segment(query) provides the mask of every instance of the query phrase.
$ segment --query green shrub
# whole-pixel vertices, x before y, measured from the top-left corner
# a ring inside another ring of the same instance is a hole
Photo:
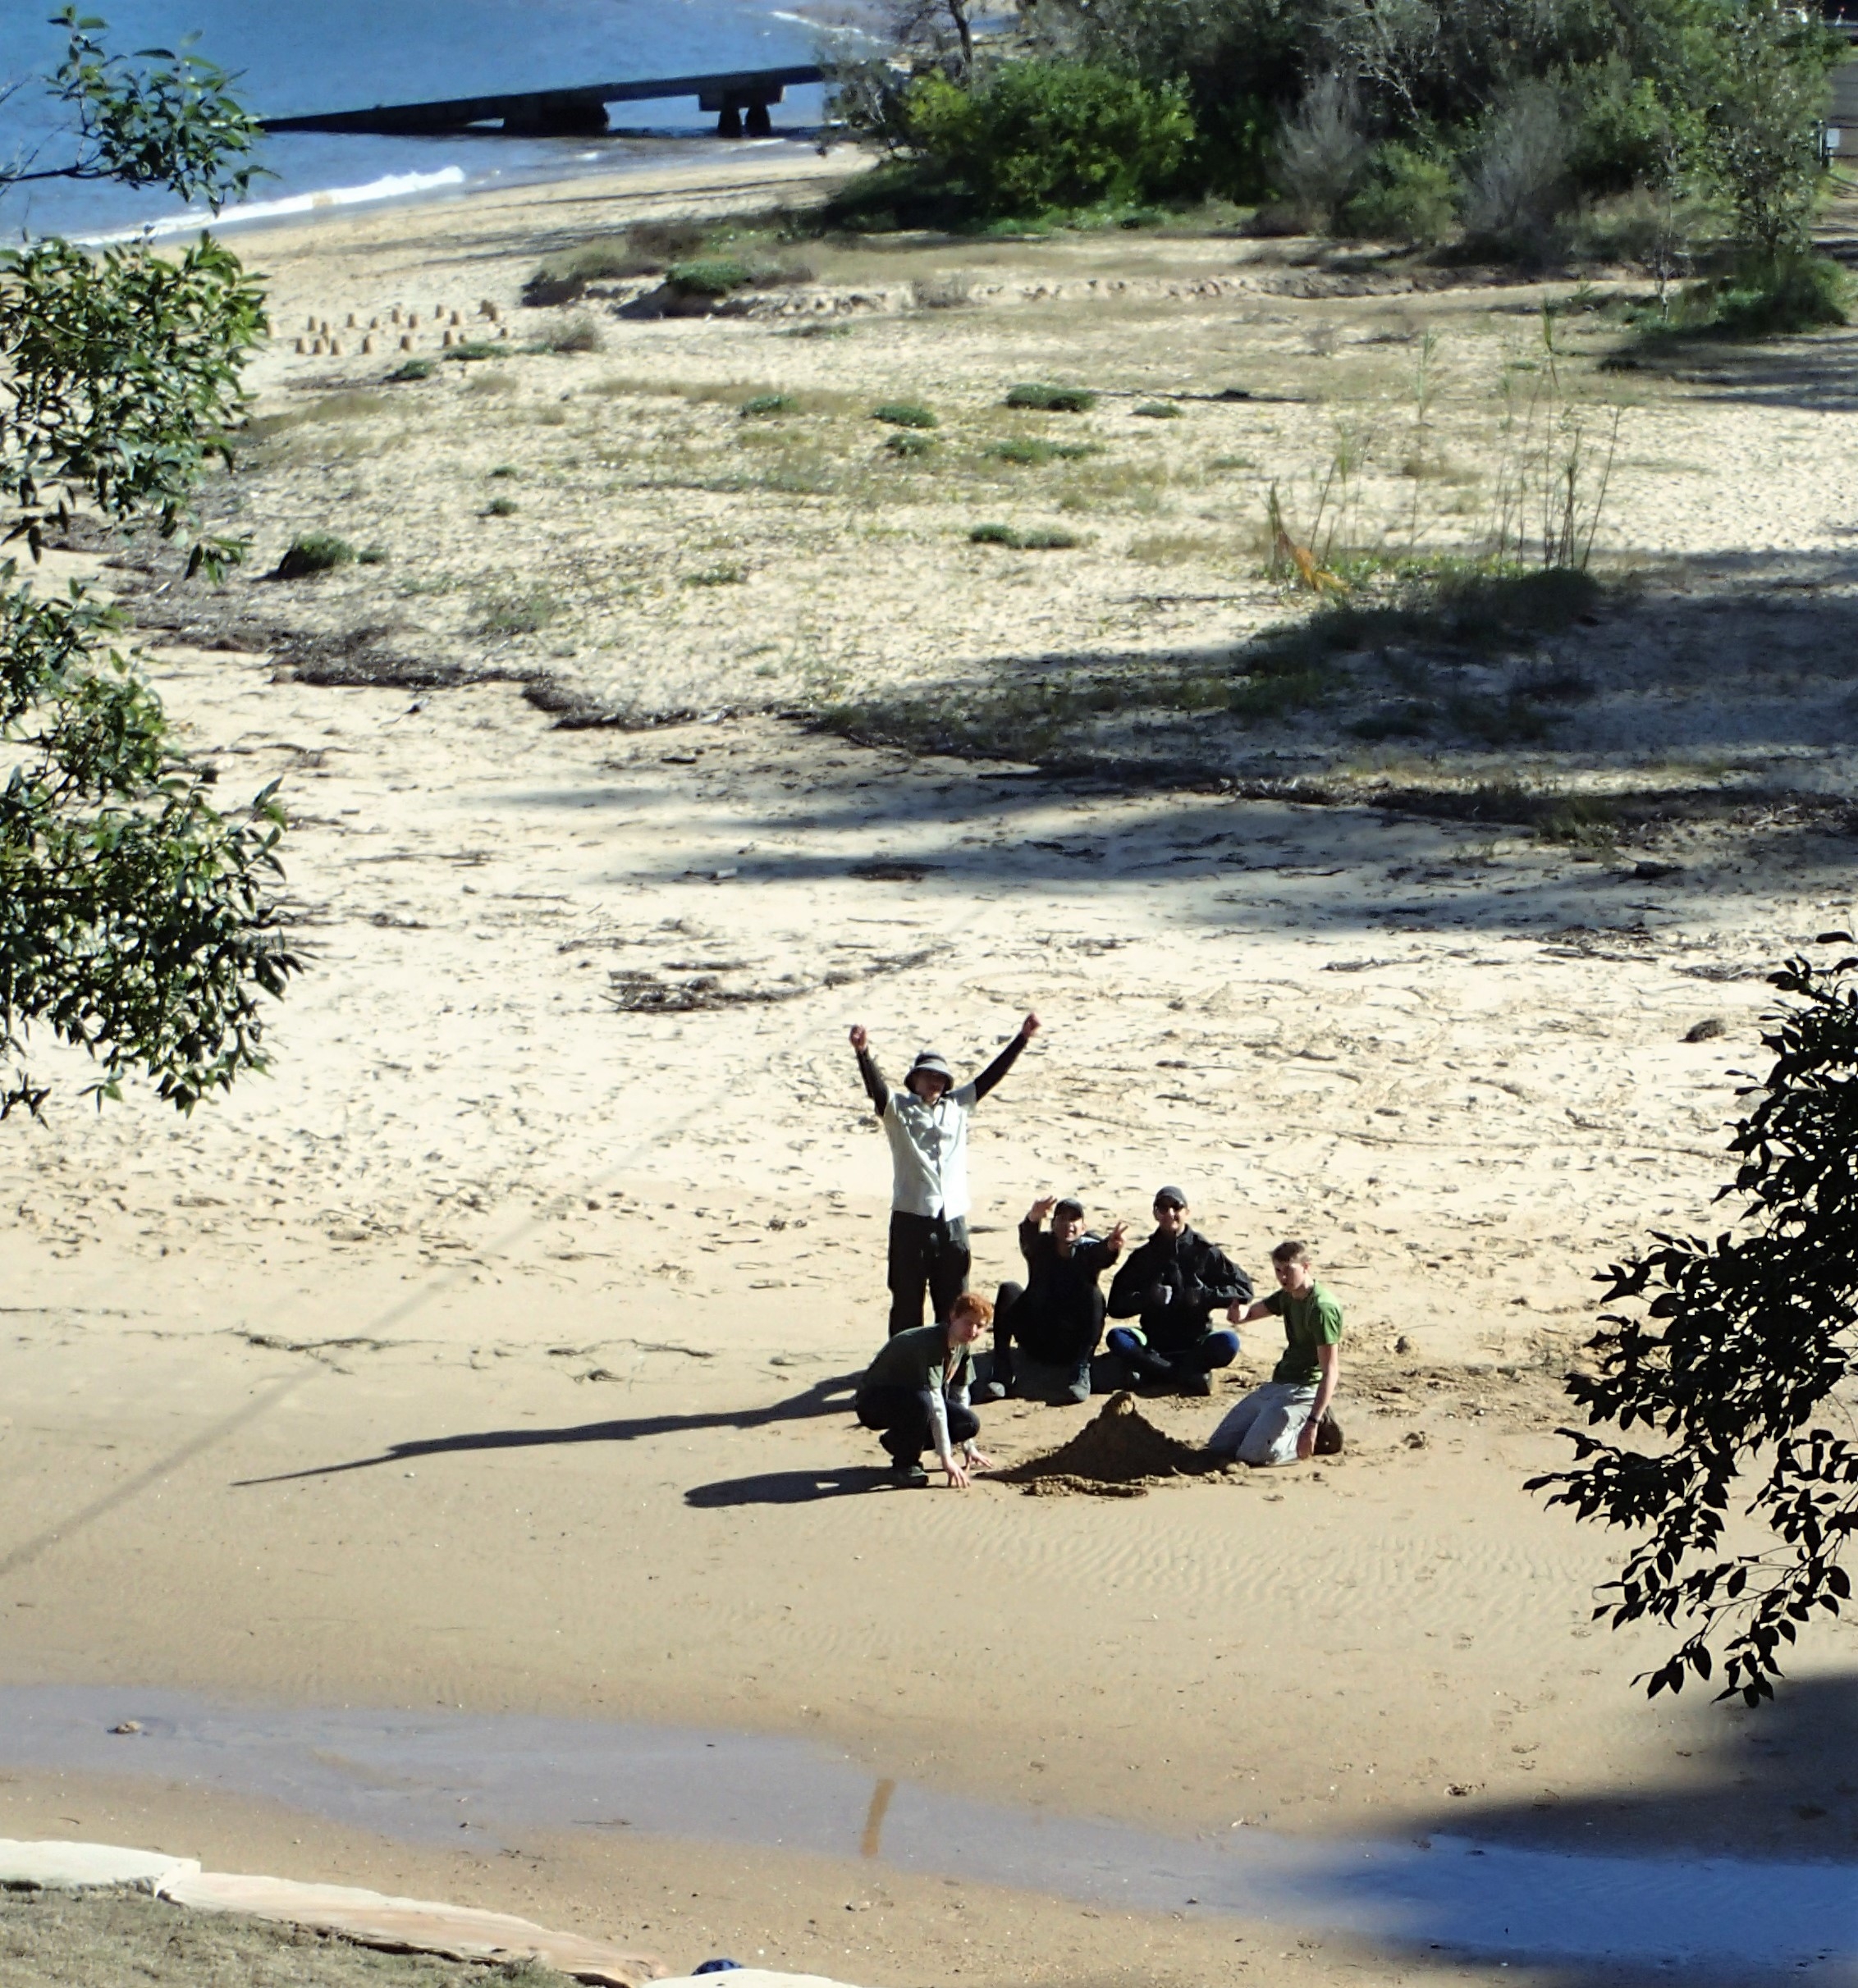
[[[484,514],[492,517],[506,517],[516,514],[519,507],[515,499],[505,496],[500,496],[492,499],[485,508]]]
[[[772,416],[796,411],[799,403],[794,397],[784,392],[774,391],[754,395],[740,405],[739,414],[743,418]]]
[[[560,356],[598,352],[602,348],[601,332],[593,319],[584,315],[578,315],[558,323],[545,332],[540,342],[546,351]]]
[[[281,558],[275,570],[275,578],[286,580],[304,578],[338,569],[356,560],[356,551],[346,540],[327,533],[313,533],[295,539]]]
[[[491,340],[464,340],[443,351],[441,356],[442,360],[463,363],[472,363],[509,357],[510,348],[507,342]]]
[[[507,464],[494,466],[487,473],[492,479],[507,479],[515,478],[520,473],[516,465]]]
[[[1035,437],[1011,437],[989,445],[982,451],[984,456],[1022,466],[1041,466],[1054,459],[1074,460],[1103,452],[1101,444],[1057,444]]]
[[[1058,528],[1036,528],[1023,532],[1000,523],[982,523],[970,530],[969,542],[979,545],[998,545],[1014,549],[1032,550],[1057,550],[1074,549],[1080,542],[1074,535]]]
[[[1176,404],[1168,401],[1150,401],[1137,404],[1131,412],[1136,416],[1167,419],[1181,418],[1181,409]]]
[[[1151,88],[1110,69],[1082,62],[1029,61],[1003,62],[965,88],[935,75],[912,85],[904,106],[908,147],[933,169],[963,189],[984,215],[1010,216],[1095,207],[1128,207],[1169,186],[1195,138],[1194,122],[1178,85],[1165,83]]]
[[[919,459],[931,455],[937,446],[934,438],[927,434],[911,431],[904,431],[886,437],[886,447],[890,455],[905,459]]]
[[[939,418],[932,410],[923,405],[913,403],[885,403],[873,409],[872,418],[902,428],[927,430],[939,427]]]
[[[386,548],[378,545],[360,549],[356,555],[357,564],[369,566],[382,564],[387,562],[389,555]]]
[[[1356,237],[1428,244],[1438,241],[1451,230],[1456,221],[1455,181],[1450,167],[1443,161],[1397,141],[1389,141],[1376,148],[1370,162],[1370,177],[1341,210],[1337,220],[1340,231]]]
[[[703,588],[744,583],[748,577],[747,569],[738,565],[713,567],[684,576],[683,584]]]
[[[1096,404],[1097,395],[1091,390],[1064,387],[1042,383],[1021,383],[1010,387],[1004,404],[1010,409],[1051,412],[1078,413],[1087,412]]]
[[[548,589],[537,587],[523,594],[492,596],[483,601],[479,633],[493,637],[506,637],[538,633],[561,611],[561,603]]]
[[[396,383],[423,381],[432,377],[436,370],[435,361],[423,358],[412,358],[405,360],[385,377],[387,382]]]
[[[722,297],[754,281],[754,271],[745,263],[730,258],[713,258],[673,263],[665,273],[667,284],[680,295],[696,297]]]
[[[1796,333],[1848,322],[1852,287],[1851,277],[1841,265],[1819,255],[1787,254],[1769,258],[1750,257],[1730,273],[1690,286],[1681,299],[1674,319],[1675,328],[1708,331],[1733,337],[1756,337]]]

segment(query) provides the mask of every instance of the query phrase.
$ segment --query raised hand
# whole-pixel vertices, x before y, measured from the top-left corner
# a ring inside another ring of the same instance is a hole
[[[849,1031],[849,1040],[854,1051],[862,1052],[866,1049],[868,1040],[867,1033],[863,1025],[853,1025]]]
[[[1045,1195],[1035,1200],[1028,1211],[1027,1219],[1037,1223],[1042,1223],[1050,1213],[1055,1204],[1056,1197],[1053,1195]]]
[[[1041,1026],[1038,1015],[1034,1012],[1027,1013],[1022,1024],[1020,1033],[1023,1038],[1029,1040],[1038,1032]]]
[[[1126,1222],[1119,1220],[1109,1232],[1105,1241],[1110,1245],[1119,1250],[1122,1247],[1125,1240],[1128,1225]]]

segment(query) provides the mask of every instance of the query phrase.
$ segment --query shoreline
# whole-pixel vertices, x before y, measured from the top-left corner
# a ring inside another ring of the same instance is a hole
[[[202,219],[187,213],[71,236],[80,247],[117,247],[148,239],[178,246],[206,235],[245,239],[271,232],[295,232],[341,219],[414,211],[424,207],[501,196],[516,199],[595,182],[611,188],[616,195],[653,177],[688,176],[693,184],[739,171],[751,156],[770,185],[803,174],[809,158],[822,156],[817,132],[799,130],[763,139],[720,139],[699,133],[612,132],[608,140],[643,148],[623,164],[611,163],[599,153],[585,153],[579,161],[533,164],[510,171],[474,173],[455,162],[422,172],[412,171],[256,200]],[[856,146],[842,140],[830,149],[856,152]],[[704,156],[711,146],[721,156]]]

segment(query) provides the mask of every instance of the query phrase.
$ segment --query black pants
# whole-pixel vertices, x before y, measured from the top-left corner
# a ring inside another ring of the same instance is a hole
[[[966,1219],[924,1217],[895,1210],[891,1213],[888,1243],[887,1281],[891,1299],[888,1331],[891,1336],[923,1324],[923,1300],[927,1291],[936,1323],[945,1323],[955,1299],[966,1291],[971,1259]]]
[[[1040,1314],[1036,1320],[1042,1351],[1034,1354],[1021,1341],[1022,1350],[1046,1367],[1069,1368],[1087,1362],[1095,1352],[1101,1336],[1106,1301],[1101,1290],[1088,1294],[1092,1301],[1074,1318],[1061,1321],[1058,1331],[1052,1330],[1049,1314]],[[994,1378],[1005,1383],[1014,1373],[1012,1347],[1016,1332],[1036,1321],[1025,1309],[1027,1292],[1018,1282],[1006,1281],[998,1286],[993,1334]]]
[[[858,1420],[866,1428],[880,1433],[881,1445],[897,1463],[919,1464],[924,1450],[931,1446],[933,1398],[930,1391],[891,1386],[861,1390],[854,1403]],[[971,1409],[944,1397],[951,1442],[958,1446],[977,1437],[980,1424]]]

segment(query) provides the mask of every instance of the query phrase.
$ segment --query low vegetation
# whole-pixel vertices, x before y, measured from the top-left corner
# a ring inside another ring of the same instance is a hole
[[[293,540],[279,560],[273,577],[281,580],[295,580],[329,572],[355,562],[358,552],[347,541],[332,534],[319,532],[304,535]]]

